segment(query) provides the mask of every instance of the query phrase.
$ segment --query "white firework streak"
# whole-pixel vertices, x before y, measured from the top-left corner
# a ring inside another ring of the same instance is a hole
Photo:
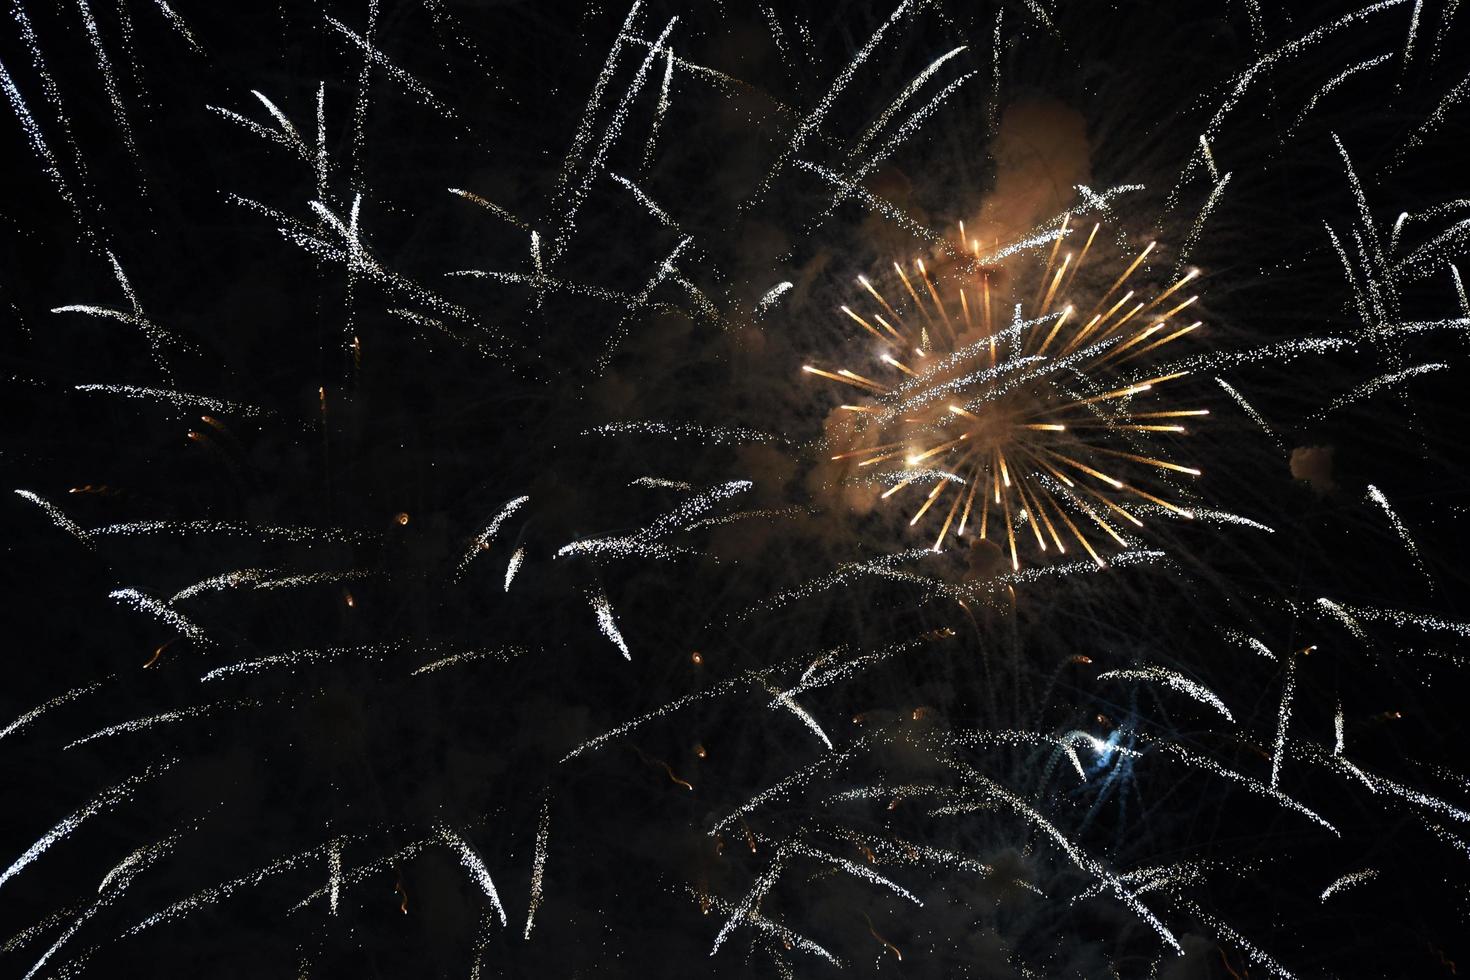
[[[1334,715],[1334,746],[1332,754],[1337,757],[1343,755],[1344,745],[1345,725],[1342,704],[1338,703]]]
[[[317,541],[345,544],[360,544],[376,539],[379,534],[335,528],[284,527],[198,520],[182,522],[160,521],[143,521],[113,524],[94,529],[88,533],[93,537],[162,534],[182,535],[197,534],[244,537],[259,541],[276,540],[307,544]]]
[[[897,113],[944,63],[967,49],[963,44],[942,55],[912,79],[908,85],[888,106],[860,138],[849,155],[852,160],[862,156],[870,143]]]
[[[1275,533],[1273,528],[1238,514],[1222,511],[1195,508],[1189,511],[1193,519],[1197,519],[1203,524],[1217,523],[1247,527],[1268,533]],[[1132,507],[1135,513],[1166,518],[1179,516],[1172,510],[1157,504],[1143,504]]]
[[[748,909],[742,921],[761,931],[778,939],[788,948],[794,948],[818,956],[839,968],[845,967],[843,961],[815,942],[783,925],[760,914],[752,909]],[[685,886],[685,891],[704,908],[713,908],[723,913],[733,913],[737,911],[736,904],[720,897]]]
[[[111,591],[108,597],[124,602],[139,611],[148,613],[176,630],[201,646],[207,647],[213,645],[206,634],[194,623],[167,605],[134,589],[125,588]]]
[[[1146,184],[1124,184],[1105,189],[1099,194],[1086,185],[1076,184],[1074,188],[1082,198],[1084,203],[1081,207],[1075,208],[1069,213],[1075,216],[1079,216],[1094,212],[1100,213],[1111,220],[1113,214],[1110,203],[1115,198],[1127,193],[1142,191],[1146,189]]]
[[[691,75],[715,83],[716,87],[727,94],[740,94],[752,91],[754,86],[728,74],[702,64],[691,62],[674,54],[673,59],[674,67]],[[628,43],[651,49],[655,54],[667,54],[671,49],[665,46],[657,45],[641,37],[629,35],[620,39]],[[763,92],[781,111],[790,112],[789,108],[776,101]]]
[[[176,760],[170,760],[150,766],[141,773],[129,777],[120,783],[104,791],[80,809],[67,817],[38,839],[0,875],[0,887],[38,858],[53,845],[69,836],[86,820],[127,801],[140,785],[166,772],[175,764]]]
[[[535,844],[526,922],[522,939],[529,940],[533,928],[535,915],[542,901],[545,865],[547,860],[550,823],[550,801],[548,797],[543,803]]]
[[[25,975],[24,980],[30,980],[84,924],[123,893],[137,876],[170,851],[178,838],[174,836],[138,849],[128,856],[114,868],[104,880],[104,885],[111,884],[111,888],[104,892],[76,917]],[[84,961],[91,953],[84,953],[80,959]]]
[[[1153,891],[1165,892],[1204,880],[1204,872],[1211,868],[1212,861],[1194,860],[1169,865],[1140,868],[1118,874],[1118,880],[1130,886],[1138,894]],[[1106,883],[1098,883],[1089,886],[1070,899],[1068,903],[1074,905],[1078,902],[1101,895],[1106,889]]]
[[[594,84],[593,90],[579,122],[567,155],[564,159],[557,181],[554,197],[559,200],[563,195],[578,163],[581,159],[592,136],[592,128],[606,89],[612,78],[623,43],[631,39],[630,34],[641,6],[641,0],[635,0],[617,35]]]
[[[796,517],[816,513],[814,508],[793,505],[785,508],[770,508],[745,511],[738,511],[727,514],[713,516],[696,521],[688,526],[688,530],[722,525],[749,519],[776,519]]]
[[[877,651],[840,662],[820,672],[815,671],[815,663],[805,671],[797,684],[784,693],[786,697],[792,697],[808,691],[853,678],[863,671],[884,661],[920,648],[926,643],[925,637],[921,636],[894,643]],[[827,663],[838,651],[821,658],[820,663]]]
[[[139,312],[129,313],[104,307],[85,304],[71,304],[52,308],[51,313],[78,313],[93,316],[98,318],[115,320],[138,328],[147,341],[151,356],[165,378],[172,380],[171,375],[163,356],[163,347],[167,344],[175,342],[173,336],[167,331],[153,323]]]
[[[1355,346],[1355,340],[1339,337],[1308,337],[1279,342],[1252,349],[1203,353],[1189,356],[1151,368],[1159,374],[1191,373],[1197,370],[1210,371],[1267,362],[1287,363],[1298,357],[1309,355],[1323,355]]]
[[[572,190],[571,199],[559,220],[559,228],[552,247],[549,264],[554,264],[562,257],[577,225],[577,217],[593,183],[602,170],[609,152],[621,134],[634,101],[642,88],[662,46],[680,19],[676,16],[670,19],[638,68],[632,81],[617,105],[591,158],[587,164],[581,180]]]
[[[1308,113],[1325,97],[1349,78],[1358,73],[1380,65],[1393,58],[1389,52],[1377,57],[1369,59],[1349,67],[1335,76],[1318,89],[1308,101],[1288,129],[1288,133],[1294,132],[1300,125]]]
[[[1324,902],[1333,895],[1347,888],[1376,878],[1379,872],[1375,869],[1369,868],[1344,874],[1327,886],[1319,896],[1319,900]]]
[[[833,743],[813,716],[798,704],[790,692],[782,692],[768,685],[764,685],[774,696],[768,707],[774,708],[778,705],[787,709],[794,715],[819,738],[829,751],[834,749]]]
[[[789,840],[781,843],[779,847],[788,852],[831,864],[854,876],[885,888],[920,907],[924,906],[923,901],[909,891],[890,879],[857,862],[809,846],[799,841]]]
[[[666,278],[676,272],[673,263],[683,250],[694,240],[687,236],[680,239],[668,256],[660,265],[643,289],[628,306],[626,313],[610,332],[597,362],[599,371],[606,372],[616,351],[628,333],[627,323],[630,317],[635,316],[648,302],[653,293]]]
[[[782,443],[787,441],[778,436],[750,429],[730,426],[714,426],[695,423],[669,423],[651,420],[610,423],[583,430],[582,436],[602,436],[632,434],[669,437],[677,441],[683,438],[692,438],[706,445],[771,443]]]
[[[97,23],[86,0],[76,0],[86,34],[95,54],[98,67],[103,77],[104,86],[125,146],[129,154],[138,162],[138,153],[117,82],[102,42]]]
[[[1324,227],[1334,250],[1343,267],[1345,279],[1352,291],[1359,318],[1365,326],[1371,329],[1378,327],[1365,304],[1363,292],[1359,286],[1356,273],[1351,260],[1331,226],[1324,221]]]
[[[1366,771],[1341,755],[1330,755],[1317,745],[1306,742],[1293,742],[1291,748],[1307,760],[1355,777],[1373,792],[1397,796],[1457,821],[1470,823],[1470,813],[1439,798],[1396,782],[1385,777]]]
[[[52,503],[31,491],[17,488],[14,492],[19,496],[41,508],[57,527],[67,532],[89,548],[94,547],[90,534],[73,521],[62,511]]]
[[[1437,362],[1418,365],[1402,370],[1382,375],[1332,400],[1329,405],[1315,413],[1313,418],[1319,420],[1346,406],[1371,396],[1386,388],[1408,379],[1425,374],[1448,369],[1449,365]]]
[[[436,330],[463,346],[474,351],[489,360],[500,359],[501,353],[473,338],[461,335],[441,320],[402,308],[392,308],[387,311],[421,327]]]
[[[0,731],[0,739],[21,731],[46,711],[91,693],[99,689],[113,678],[110,676],[104,680],[70,690],[43,703],[23,714]]]
[[[595,750],[610,741],[623,735],[647,722],[669,714],[689,704],[717,697],[746,685],[745,678],[723,680],[712,687],[668,702],[609,731],[584,741],[559,760],[559,764],[563,764],[584,753]]]
[[[779,847],[767,870],[758,877],[740,903],[733,908],[730,916],[718,932],[713,942],[710,955],[714,956],[734,929],[743,922],[747,921],[773,885],[783,868],[785,857],[784,849]]]
[[[677,231],[680,227],[673,217],[635,184],[622,176],[610,173],[609,177],[629,190],[646,210],[657,220],[666,227]]]
[[[344,869],[337,884],[340,890],[359,884],[380,873],[384,869],[406,861],[432,846],[443,844],[436,837],[411,842],[391,854],[351,869]],[[289,908],[287,912],[296,913],[320,898],[330,898],[332,886],[329,882]],[[323,846],[329,848],[333,845],[352,840],[351,836],[343,835]],[[323,848],[319,847],[298,857],[311,857]]]
[[[412,671],[410,676],[418,676],[436,672],[446,668],[486,659],[494,659],[503,664],[507,664],[517,657],[527,652],[524,648],[512,646],[502,648],[462,652],[435,660]]]
[[[453,187],[447,188],[448,192],[461,197],[489,211],[509,223],[524,231],[531,232],[530,226],[503,208],[480,195],[468,190]]]
[[[1136,737],[1184,763],[1208,771],[1242,786],[1254,793],[1270,799],[1320,825],[1335,835],[1340,836],[1338,829],[1324,818],[1303,804],[1254,778],[1230,769],[1208,758],[1196,754],[1175,743],[1154,740],[1135,732]]]
[[[1222,378],[1216,376],[1215,381],[1273,441],[1279,449],[1285,449],[1273,429],[1249,402],[1232,386]]]
[[[489,543],[509,516],[529,501],[529,495],[522,495],[508,501],[491,521],[473,538],[469,547],[457,565],[451,581],[457,581],[471,562],[483,551],[487,549]]]
[[[1364,644],[1368,644],[1368,636],[1354,616],[1339,604],[1325,597],[1316,600],[1316,606],[1327,613],[1347,628],[1354,637]]]
[[[616,623],[613,610],[608,599],[605,594],[600,591],[588,596],[589,602],[596,616],[599,628],[603,633],[618,649],[627,660],[631,661],[631,653]]]
[[[756,306],[756,313],[758,317],[762,316],[787,292],[792,289],[794,284],[789,281],[784,281],[777,284],[762,296]]]
[[[713,837],[751,811],[770,802],[780,799],[818,774],[846,762],[860,748],[866,747],[869,741],[866,736],[855,741],[849,748],[826,755],[805,767],[790,774],[771,786],[761,791],[724,817],[715,822],[708,834]]]
[[[881,556],[867,561],[842,564],[833,571],[753,604],[745,610],[732,615],[730,622],[742,621],[762,611],[771,611],[798,600],[809,598],[842,585],[849,579],[864,575],[880,575],[891,570],[901,562],[933,557],[934,552],[927,547]]]
[[[603,556],[618,559],[628,559],[637,557],[655,559],[669,559],[679,555],[696,553],[691,549],[674,547],[632,537],[586,539],[570,543],[558,549],[554,557],[559,558],[578,554]]]
[[[338,914],[342,877],[342,839],[336,839],[329,844],[328,855],[328,861],[329,913],[334,916]]]
[[[1350,12],[1312,30],[1262,57],[1234,79],[1235,83],[1214,115],[1206,126],[1203,134],[1211,142],[1218,142],[1219,133],[1226,117],[1235,107],[1253,81],[1277,63],[1304,50],[1333,33],[1388,9],[1398,6],[1407,0],[1382,0]],[[1202,153],[1191,156],[1167,201],[1167,207],[1173,207],[1184,184],[1203,157]]]
[[[208,578],[188,586],[169,599],[170,606],[208,591],[221,591],[234,588],[247,588],[259,590],[271,590],[338,582],[360,580],[378,574],[370,570],[356,569],[305,573],[294,575],[281,575],[278,569],[241,569]],[[272,574],[281,576],[272,579]]]
[[[861,183],[886,160],[902,146],[903,142],[919,130],[925,120],[939,110],[952,94],[964,84],[976,76],[977,72],[969,72],[950,83],[922,107],[914,112],[893,134],[880,149],[855,170],[845,184],[850,187]],[[824,213],[823,217],[831,214],[846,199],[846,194],[839,191]]]
[[[205,907],[225,900],[241,889],[255,887],[270,878],[294,869],[306,862],[320,860],[340,839],[336,838],[309,849],[277,860],[240,877],[204,889],[171,905],[139,922],[124,932],[123,936],[134,936],[158,925],[177,921]]]
[[[1199,141],[1204,161],[1210,174],[1211,179],[1218,182],[1220,180],[1220,176],[1217,165],[1210,147],[1209,141],[1202,133],[1199,137]]]
[[[879,44],[887,30],[905,15],[912,0],[903,0],[893,12],[837,76],[828,90],[809,114],[801,120],[788,144],[782,151],[749,200],[740,209],[746,211],[765,196],[775,178],[786,165],[801,149],[808,138],[818,130],[840,95],[851,82],[859,70]]]
[[[456,853],[462,866],[489,900],[503,927],[507,925],[508,921],[495,885],[484,862],[462,836],[445,826],[438,827],[439,838]]]
[[[168,22],[186,41],[197,54],[204,55],[205,51],[182,18],[169,4],[166,0],[156,0],[156,4]]]
[[[1070,841],[1036,809],[1006,788],[963,763],[951,759],[951,766],[980,783],[986,793],[1004,802],[1055,841],[1077,866],[1098,878],[1107,882],[1119,899],[1151,926],[1166,943],[1182,954],[1183,950],[1169,929],[1114,875]]]
[[[536,290],[538,294],[553,291],[565,292],[582,297],[620,304],[632,311],[638,302],[638,297],[632,294],[554,277],[541,272],[527,273],[487,270],[458,270],[446,273],[447,276],[484,279],[507,285],[524,285]]]
[[[272,669],[285,667],[294,669],[297,665],[304,665],[325,663],[347,657],[365,661],[375,661],[383,659],[386,655],[410,650],[415,648],[408,640],[399,640],[376,644],[298,650],[214,668],[200,678],[200,682],[208,682],[231,676],[258,674]],[[456,657],[473,655],[457,653]]]
[[[372,39],[374,17],[370,15],[370,23],[366,38],[354,32],[334,17],[328,15],[325,19],[326,23],[363,51],[369,63],[380,67],[393,79],[416,96],[427,106],[448,119],[455,119],[456,115],[453,109],[434,96],[427,86],[388,60],[384,54],[376,47]]]
[[[1425,139],[1442,125],[1452,109],[1470,93],[1470,77],[1469,75],[1447,93],[1435,109],[1407,140],[1400,147],[1395,158],[1395,163],[1401,163],[1408,154],[1422,145]]]
[[[1407,528],[1390,505],[1386,497],[1376,486],[1369,484],[1367,488],[1367,498],[1381,507],[1396,532],[1404,544],[1418,570],[1425,579],[1430,591],[1434,590],[1434,584],[1427,571],[1417,547]]]
[[[959,254],[947,239],[918,222],[891,202],[873,193],[855,180],[844,177],[831,170],[806,160],[796,160],[792,166],[816,174],[833,185],[838,191],[841,198],[855,198],[871,210],[877,212],[913,235],[938,247],[953,257]]]
[[[1284,754],[1286,738],[1295,686],[1296,654],[1291,654],[1286,659],[1282,692],[1279,704],[1277,729],[1271,763],[1270,784],[1271,790],[1276,790],[1279,783],[1279,776]]]
[[[154,726],[208,715],[219,709],[228,709],[235,710],[252,707],[259,707],[264,702],[248,699],[229,702],[217,702],[189,707],[129,721],[110,726],[67,744],[62,748],[69,750],[99,739],[146,729]]]
[[[683,491],[691,491],[695,489],[694,485],[683,481],[647,476],[637,478],[629,483],[629,487],[634,486],[661,489],[669,489]]]
[[[1218,179],[1205,203],[1198,214],[1184,245],[1181,249],[1173,271],[1176,279],[1182,271],[1199,240],[1206,222],[1222,196],[1231,178],[1232,173],[1227,173]],[[1205,141],[1202,135],[1201,142]]]
[[[997,730],[993,731],[971,731],[959,733],[948,741],[952,744],[976,748],[981,748],[999,745],[1012,747],[1047,746],[1064,753],[1082,781],[1086,782],[1086,772],[1075,750],[1074,741],[1087,741],[1080,732],[1070,733],[1066,736],[1049,735],[1042,732]],[[1095,745],[1096,740],[1092,739],[1090,743]]]
[[[1368,621],[1387,622],[1399,628],[1411,626],[1430,631],[1450,632],[1462,638],[1470,639],[1470,624],[1445,620],[1431,615],[1366,607],[1349,607],[1337,606],[1343,613]]]
[[[1175,900],[1239,949],[1252,961],[1285,980],[1294,980],[1294,975],[1272,957],[1222,921],[1210,915],[1197,904],[1178,896],[1172,896]]]
[[[230,414],[248,418],[272,415],[268,410],[245,404],[175,390],[115,384],[85,384],[75,386],[74,390],[81,392],[93,392],[111,394],[129,398],[166,401],[181,409],[201,408],[214,413],[223,415]]]
[[[671,46],[665,50],[665,69],[659,99],[657,103],[654,117],[646,144],[640,170],[645,173],[650,169],[661,126],[670,104],[670,86],[674,63],[674,53]]]
[[[1158,683],[1182,693],[1216,710],[1228,721],[1234,722],[1233,715],[1217,695],[1207,687],[1186,677],[1179,672],[1156,666],[1146,666],[1141,668],[1110,671],[1099,674],[1096,679],[1137,680]]]
[[[1470,219],[1465,219],[1456,223],[1400,260],[1394,267],[1393,271],[1406,278],[1421,278],[1435,272],[1442,265],[1448,265],[1452,259],[1457,258],[1463,249],[1465,239],[1470,233]]]
[[[526,555],[525,548],[517,548],[508,560],[504,580],[504,591],[508,593],[513,580],[524,561]]]

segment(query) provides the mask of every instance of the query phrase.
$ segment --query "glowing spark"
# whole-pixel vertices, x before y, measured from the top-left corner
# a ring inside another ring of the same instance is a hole
[[[507,926],[508,920],[493,881],[483,861],[462,836],[442,824],[438,829],[439,838],[456,853],[462,866],[489,900],[502,926]]]
[[[609,640],[613,643],[627,660],[631,661],[631,653],[616,623],[611,605],[605,594],[600,591],[589,596],[589,601],[597,618],[598,627]]]

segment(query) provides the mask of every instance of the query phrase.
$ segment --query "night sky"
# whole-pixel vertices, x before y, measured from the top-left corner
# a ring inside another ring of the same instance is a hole
[[[1470,971],[1470,767],[1464,763],[1470,648],[1467,419],[1470,25],[1457,0],[1133,2],[944,0],[701,2],[13,0],[0,18],[0,434],[0,639],[0,975],[19,977],[517,977],[1436,978]]]

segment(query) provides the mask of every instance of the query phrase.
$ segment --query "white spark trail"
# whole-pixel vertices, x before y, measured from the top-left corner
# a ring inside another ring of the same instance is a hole
[[[103,680],[72,689],[49,700],[24,713],[0,731],[0,739],[22,731],[46,711],[82,697],[99,689],[113,677],[109,676]]]
[[[622,132],[634,100],[642,88],[659,50],[680,19],[676,16],[671,18],[643,60],[609,121],[580,182],[572,190],[571,199],[559,220],[558,231],[554,240],[548,264],[553,265],[562,257],[577,226],[577,217],[593,183],[602,170],[610,150]]]
[[[942,55],[912,79],[908,85],[888,106],[862,135],[852,149],[849,155],[850,160],[862,157],[871,142],[888,123],[943,64],[967,49],[966,45],[961,45]]]
[[[504,578],[504,591],[508,593],[513,580],[523,563],[526,555],[526,550],[522,547],[516,549],[508,560]]]
[[[16,489],[14,493],[42,509],[57,527],[69,533],[88,548],[94,548],[91,534],[80,527],[55,505],[31,491],[23,489]]]
[[[1109,679],[1146,681],[1158,683],[1178,691],[1216,710],[1228,721],[1234,722],[1233,715],[1217,695],[1207,687],[1186,677],[1179,672],[1156,666],[1146,666],[1141,668],[1109,671],[1101,673],[1095,678],[1100,681]]]
[[[612,608],[606,594],[600,591],[588,596],[589,602],[596,616],[599,629],[618,649],[627,660],[631,661],[631,653],[617,625]]]
[[[462,866],[489,900],[503,927],[508,925],[508,920],[494,883],[484,862],[464,838],[446,826],[441,826],[438,830],[438,834],[445,844],[455,851]]]
[[[748,210],[765,196],[775,178],[820,127],[838,98],[855,77],[858,71],[881,42],[886,32],[907,13],[913,0],[902,0],[887,20],[883,22],[862,48],[855,55],[834,80],[828,90],[809,114],[801,120],[791,138],[758,186],[755,192],[741,207],[742,212]]]
[[[167,605],[132,588],[124,588],[110,592],[109,597],[125,603],[135,609],[149,614],[175,629],[200,646],[207,647],[212,645],[207,635],[193,622]]]
[[[543,898],[544,874],[547,859],[550,824],[550,798],[543,802],[535,844],[526,922],[522,939],[529,940],[534,924],[534,920]]]
[[[469,565],[479,554],[488,549],[489,544],[507,519],[530,500],[529,495],[521,495],[506,502],[495,516],[472,540],[470,545],[457,565],[450,581],[458,581],[462,576]],[[507,587],[510,580],[507,576]]]
[[[127,398],[165,401],[181,409],[201,408],[213,413],[223,415],[235,415],[246,418],[254,418],[271,415],[269,410],[241,403],[176,390],[117,384],[84,384],[74,386],[75,391],[111,394]]]
[[[1371,880],[1377,877],[1379,872],[1375,869],[1369,868],[1344,874],[1327,886],[1319,896],[1319,900],[1324,902],[1329,898],[1345,889]]]
[[[1270,786],[1273,791],[1278,788],[1280,772],[1284,756],[1286,737],[1289,724],[1295,687],[1295,676],[1298,654],[1290,654],[1286,659],[1283,687],[1278,709],[1278,722],[1271,762]]]
[[[1367,499],[1376,504],[1382,509],[1395,531],[1403,542],[1415,565],[1425,579],[1430,592],[1434,591],[1434,582],[1430,577],[1417,547],[1408,529],[1393,509],[1386,497],[1376,486],[1369,484],[1367,488]]]
[[[493,659],[505,665],[527,652],[524,648],[515,646],[499,648],[461,652],[432,661],[412,671],[410,676],[419,676],[439,671],[446,668],[487,659]]]
[[[128,800],[139,786],[169,770],[178,760],[170,760],[150,766],[141,773],[129,777],[118,784],[104,791],[80,809],[67,817],[38,839],[0,875],[0,887],[37,859],[51,847],[69,836],[85,821]]]
[[[1357,73],[1368,70],[1392,59],[1392,53],[1387,53],[1351,66],[1329,80],[1312,95],[1289,128],[1288,133],[1294,132],[1300,125],[1304,119],[1320,101],[1347,80]]]

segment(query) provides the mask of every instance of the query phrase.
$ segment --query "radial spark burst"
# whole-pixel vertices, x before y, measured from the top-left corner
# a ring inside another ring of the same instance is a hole
[[[939,552],[949,536],[994,539],[1005,548],[1014,571],[1029,537],[1039,555],[1065,554],[1074,541],[1101,567],[1108,547],[1127,549],[1147,507],[1192,519],[1193,511],[1170,500],[1190,492],[1176,480],[1200,475],[1199,469],[1168,460],[1171,447],[1148,444],[1187,434],[1186,422],[1209,412],[1168,399],[1188,371],[1149,372],[1153,357],[1162,347],[1200,332],[1203,321],[1189,319],[1198,300],[1195,269],[1158,288],[1149,261],[1160,249],[1152,240],[1132,254],[1109,245],[1101,223],[1092,223],[1079,250],[1063,250],[1073,233],[1068,216],[1053,234],[1044,265],[1026,253],[998,258],[984,256],[978,238],[936,266],[893,263],[893,282],[881,287],[860,275],[861,301],[840,309],[861,355],[876,362],[861,369],[803,366],[805,372],[850,387],[867,397],[839,409],[853,416],[850,443],[830,459],[850,464],[860,480],[871,467],[873,482],[886,484],[881,500],[918,499],[908,525],[939,527],[931,548]]]

